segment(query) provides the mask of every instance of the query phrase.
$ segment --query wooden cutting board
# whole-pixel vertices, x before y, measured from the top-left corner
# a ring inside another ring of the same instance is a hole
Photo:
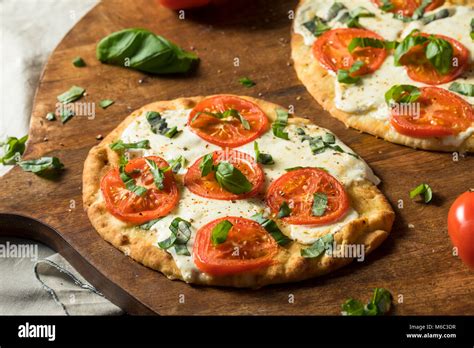
[[[67,168],[58,181],[49,181],[15,168],[0,180],[0,234],[28,237],[42,241],[59,251],[94,285],[112,301],[130,313],[187,314],[335,314],[339,314],[341,303],[351,296],[366,301],[375,287],[386,287],[395,296],[395,314],[474,314],[474,272],[468,270],[453,254],[446,227],[447,212],[455,197],[473,185],[474,160],[472,156],[459,156],[458,161],[452,154],[419,151],[389,143],[344,127],[341,123],[331,118],[310,96],[298,80],[291,64],[289,39],[291,22],[289,15],[296,5],[296,0],[280,1],[234,1],[225,8],[210,8],[184,13],[184,19],[148,0],[108,0],[101,3],[87,14],[65,37],[52,54],[43,72],[34,101],[28,145],[24,157],[28,159],[48,155],[59,157]],[[99,142],[95,136],[108,134],[133,110],[153,101],[173,99],[184,96],[207,95],[217,93],[230,93],[260,97],[287,107],[293,105],[297,114],[331,130],[366,160],[382,180],[381,189],[388,197],[398,215],[390,238],[362,263],[355,263],[327,276],[295,284],[271,286],[258,290],[245,290],[191,286],[179,281],[170,281],[160,274],[137,264],[101,239],[92,227],[83,210],[81,192],[83,163],[91,147]],[[143,27],[168,38],[186,49],[193,49],[202,58],[199,68],[188,76],[151,77],[135,71],[102,64],[95,59],[95,45],[101,38],[115,31],[132,27]],[[104,111],[97,106],[94,120],[77,116],[65,124],[45,120],[46,113],[55,109],[56,97],[74,84],[86,88],[87,94],[80,102],[96,102],[109,97],[116,103]],[[430,183],[435,193],[434,201],[428,205],[411,201],[408,196],[409,190],[422,182]],[[258,85],[246,89],[237,82],[243,75],[252,78]],[[70,63],[75,56],[82,56],[88,65],[84,68],[76,68]],[[240,66],[234,66],[236,57]]]

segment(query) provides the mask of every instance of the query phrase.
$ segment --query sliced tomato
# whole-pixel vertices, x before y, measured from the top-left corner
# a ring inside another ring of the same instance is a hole
[[[436,87],[425,87],[420,89],[421,94],[418,100],[412,105],[419,106],[419,110],[417,109],[402,108],[395,106],[392,108],[390,121],[392,125],[399,133],[414,137],[440,137],[458,134],[466,129],[474,123],[474,114],[472,106],[462,98],[446,90]]]
[[[215,172],[211,171],[207,176],[201,177],[201,171],[199,167],[203,157],[199,158],[191,167],[189,167],[184,179],[185,186],[192,192],[202,197],[220,200],[235,200],[248,198],[256,195],[260,192],[264,182],[264,174],[260,166],[250,155],[235,150],[228,149],[220,151],[213,152],[213,160],[215,165],[222,161],[227,161],[243,173],[252,185],[252,189],[249,193],[237,194],[231,193],[220,186],[215,177]]]
[[[349,198],[342,184],[335,178],[323,170],[312,168],[305,168],[291,171],[281,176],[270,185],[266,198],[266,202],[274,215],[277,215],[283,203],[286,202],[290,208],[290,215],[281,219],[289,224],[302,225],[321,225],[331,223],[341,218],[349,210]],[[312,211],[315,193],[321,193],[327,196],[327,206],[322,216],[313,216]]]
[[[174,180],[172,172],[168,171],[164,173],[164,187],[161,191],[156,186],[148,165],[146,164],[145,159],[153,160],[159,168],[164,168],[169,166],[165,159],[155,156],[132,159],[125,167],[125,172],[135,180],[137,186],[142,186],[147,188],[147,192],[142,196],[137,195],[126,188],[120,176],[119,170],[115,168],[106,173],[101,182],[101,190],[105,200],[107,210],[116,217],[122,221],[139,224],[167,215],[171,212],[178,202],[179,198],[178,188]]]
[[[195,265],[202,271],[214,275],[226,275],[245,272],[257,269],[271,265],[278,250],[277,244],[273,237],[259,224],[253,220],[237,217],[226,217],[214,220],[202,227],[197,232],[193,252]],[[225,242],[221,244],[215,245],[211,242],[212,231],[215,226],[224,220],[227,220],[233,225],[228,234]]]
[[[442,35],[432,35],[447,41],[453,46],[453,57],[452,61],[457,63],[456,65],[451,67],[450,71],[444,75],[439,73],[426,57],[425,50],[428,43],[421,45],[414,46],[402,57],[400,61],[406,68],[408,76],[412,79],[416,81],[432,85],[442,84],[452,81],[462,74],[468,67],[469,50],[458,41],[449,37]],[[430,34],[420,33],[419,35],[426,37],[430,37]]]
[[[387,50],[383,48],[365,47],[364,48],[358,47],[351,54],[347,48],[352,39],[357,38],[372,38],[384,40],[381,36],[371,31],[365,29],[347,28],[340,28],[327,31],[318,38],[315,42],[312,49],[314,57],[318,60],[323,67],[329,70],[336,72],[340,69],[347,70],[353,65],[355,61],[362,61],[365,63],[359,70],[352,74],[353,77],[368,74],[377,70],[383,63],[387,55]]]
[[[268,129],[268,120],[266,114],[255,104],[247,100],[238,97],[222,95],[204,99],[194,107],[189,116],[188,125],[192,131],[207,142],[223,147],[238,147],[250,142],[258,137]],[[250,129],[245,129],[240,119],[232,116],[221,119],[205,113],[222,113],[229,109],[233,109],[239,112],[242,117],[249,122]]]
[[[423,0],[390,0],[394,8],[387,12],[397,13],[405,17],[411,17],[414,13],[417,8],[421,5]],[[445,0],[434,0],[426,7],[425,12],[427,12],[436,9],[444,4]],[[380,0],[372,0],[377,6],[381,7],[384,3]]]

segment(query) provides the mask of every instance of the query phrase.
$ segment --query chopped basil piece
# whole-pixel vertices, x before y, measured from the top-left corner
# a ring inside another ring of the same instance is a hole
[[[130,68],[149,73],[158,74],[183,73],[191,70],[194,65],[198,61],[198,57],[193,53],[185,51],[178,46],[164,38],[144,29],[131,28],[112,33],[101,40],[97,46],[96,51],[96,55],[98,60],[104,63]]]
[[[327,249],[331,247],[334,240],[334,239],[332,234],[327,234],[317,239],[310,247],[303,249],[301,249],[300,253],[302,257],[307,258],[314,258],[319,256]]]
[[[49,112],[47,113],[45,118],[49,121],[54,121],[56,118],[55,114],[53,112]]]
[[[5,142],[0,144],[3,146],[3,156],[0,157],[0,163],[4,165],[13,165],[17,163],[21,158],[25,150],[25,146],[28,136],[26,135],[21,138],[12,137],[8,137]]]
[[[433,0],[423,0],[421,4],[414,12],[412,16],[412,19],[415,20],[422,18],[427,7],[431,4]]]
[[[266,165],[270,165],[275,163],[271,155],[270,154],[262,153],[260,152],[259,147],[257,142],[255,140],[254,145],[255,157],[257,162]]]
[[[75,57],[72,62],[75,67],[85,67],[86,65],[85,61],[80,57]]]
[[[230,117],[238,118],[245,129],[250,130],[251,128],[250,124],[249,123],[238,111],[239,110],[232,109],[228,109],[223,112],[217,112],[201,111],[197,113],[196,114],[191,121],[192,124],[201,114],[203,114],[217,118],[220,119],[224,119]]]
[[[284,130],[288,123],[288,112],[282,109],[276,109],[276,111],[277,117],[275,121],[272,125],[272,129],[273,135],[277,137],[282,139],[289,140],[289,136],[287,132],[284,131]]]
[[[317,16],[313,16],[315,17],[311,20],[304,23],[303,22],[303,26],[315,36],[317,37],[321,35],[325,32],[331,29],[331,27],[327,25],[325,21],[321,18]]]
[[[312,196],[314,197],[312,208],[312,212],[313,216],[323,216],[327,208],[328,200],[328,198],[326,194],[322,193],[316,193]]]
[[[449,86],[449,90],[466,96],[474,96],[474,84],[462,83],[454,82]]]
[[[362,61],[355,61],[354,63],[349,70],[338,69],[337,74],[337,78],[338,82],[349,84],[353,84],[357,83],[360,79],[360,77],[359,76],[353,77],[350,75],[358,71],[365,63]]]
[[[350,28],[363,28],[363,27],[359,22],[359,18],[366,17],[374,17],[375,15],[363,7],[358,7],[346,13],[339,18],[338,21],[345,24]]]
[[[181,155],[169,161],[169,164],[173,173],[177,174],[181,168],[183,168],[186,166],[187,162],[186,158]]]
[[[42,157],[37,159],[27,160],[18,162],[18,164],[23,170],[27,172],[31,172],[41,176],[51,176],[57,174],[64,166],[57,157]]]
[[[380,6],[380,9],[385,12],[388,12],[394,9],[394,6],[391,0],[382,0],[382,6]]]
[[[330,8],[326,17],[326,21],[328,22],[337,17],[337,16],[341,10],[347,9],[345,5],[339,2],[335,2]]]
[[[85,91],[85,89],[81,87],[76,86],[72,86],[69,90],[58,96],[57,95],[57,100],[62,103],[68,103],[73,102],[82,97]]]
[[[227,220],[224,220],[220,222],[212,229],[211,237],[211,241],[213,245],[216,245],[224,243],[227,239],[228,234],[230,230],[233,226],[233,224]]]
[[[105,109],[115,103],[113,102],[115,101],[108,99],[104,99],[99,102],[99,106],[104,109]]]
[[[256,83],[247,77],[243,77],[239,79],[239,83],[248,88],[252,87],[256,85]]]
[[[161,117],[161,114],[155,111],[148,111],[145,116],[150,126],[153,133],[163,135],[169,138],[173,138],[177,134],[181,132],[176,127],[168,128],[168,125],[166,119]]]
[[[279,211],[277,215],[278,218],[283,218],[288,216],[291,214],[291,210],[287,202],[285,201],[284,200],[280,207]]]
[[[158,218],[149,221],[143,224],[139,225],[139,228],[145,230],[150,230],[152,226],[156,224],[162,218]]]
[[[168,249],[174,246],[176,254],[189,256],[191,255],[187,247],[187,243],[191,236],[191,224],[187,221],[177,216],[171,223],[169,227],[171,232],[170,236],[166,239],[160,242],[158,242],[158,246],[162,249]]]
[[[136,181],[126,172],[124,167],[121,166],[119,170],[120,170],[120,177],[122,181],[127,189],[128,190],[132,192],[138,196],[143,196],[147,191],[148,190],[144,187],[136,185]]]
[[[236,168],[231,164],[227,162],[223,161],[218,164],[216,170],[215,176],[218,183],[221,187],[230,192],[236,194],[240,194],[249,192],[252,190],[253,186],[241,171]]]
[[[431,187],[427,184],[423,183],[411,190],[409,194],[411,199],[415,198],[418,195],[422,197],[425,203],[429,203],[432,199],[433,193]]]
[[[264,217],[263,214],[259,213],[261,214],[256,214],[251,217],[254,220],[260,224],[274,239],[279,245],[284,245],[290,242],[292,240],[282,233],[275,221]]]
[[[335,142],[335,136],[331,133],[326,132],[323,136],[322,139],[324,143],[329,144],[334,144]]]
[[[128,149],[150,149],[149,140],[143,140],[138,142],[132,143],[125,143],[121,140],[119,140],[115,142],[111,144],[110,143],[110,148],[115,151],[122,151]]]
[[[164,175],[164,171],[158,167],[155,161],[149,159],[145,159],[145,161],[148,166],[149,167],[153,177],[155,185],[159,190],[163,190],[164,188],[164,179],[165,179]]]
[[[425,25],[432,22],[436,20],[442,19],[450,16],[450,13],[448,9],[442,9],[434,13],[422,18],[421,20],[423,23]]]
[[[417,30],[413,30],[410,34],[405,37],[397,47],[394,52],[394,63],[397,67],[398,66],[402,65],[400,61],[403,56],[409,51],[410,51],[412,47],[419,45],[421,45],[428,41],[428,38],[423,36],[417,35],[413,35],[419,32]]]
[[[342,149],[339,145],[335,145],[335,136],[330,133],[326,133],[322,136],[316,136],[312,137],[305,134],[301,135],[301,142],[308,141],[311,150],[314,155],[325,152],[326,150],[330,149],[338,152],[345,153],[359,159],[359,156],[353,153],[347,152]],[[298,168],[300,167],[295,167]]]
[[[305,129],[299,128],[297,128],[296,131],[297,135],[304,135],[306,134],[304,130]]]
[[[341,314],[345,316],[370,316],[383,315],[387,313],[391,309],[392,296],[389,291],[383,288],[375,288],[374,293],[372,297],[368,303],[364,306],[359,300],[349,299],[341,306],[342,311]]]
[[[348,49],[351,54],[353,52],[355,48],[360,47],[362,48],[367,47],[381,48],[385,48],[385,41],[374,38],[370,38],[364,37],[365,38],[357,37],[351,40],[348,46]]]
[[[62,107],[60,114],[60,119],[62,123],[63,124],[64,124],[70,120],[75,114],[74,111],[68,108],[66,108]]]
[[[213,169],[214,165],[213,164],[213,154],[211,153],[202,157],[202,159],[199,165],[199,168],[201,172],[201,177],[207,176]]]
[[[412,103],[418,100],[421,94],[421,92],[419,88],[415,86],[411,85],[393,85],[385,94],[385,100],[388,105],[395,103]]]

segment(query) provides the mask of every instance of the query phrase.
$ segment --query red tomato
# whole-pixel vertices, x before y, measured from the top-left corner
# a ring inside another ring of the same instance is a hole
[[[146,187],[148,191],[141,197],[128,190],[120,177],[119,170],[115,168],[106,173],[101,182],[101,190],[105,200],[107,210],[116,217],[122,221],[139,224],[167,215],[171,212],[178,202],[179,198],[178,188],[175,182],[171,171],[165,172],[164,189],[160,190],[155,186],[153,177],[144,158],[152,160],[157,164],[159,168],[164,168],[169,166],[165,160],[156,156],[150,156],[131,160],[125,167],[125,171],[136,181],[136,185]]]
[[[392,109],[391,124],[399,133],[414,137],[439,137],[458,134],[468,128],[474,121],[474,114],[472,106],[462,98],[446,90],[435,87],[420,88],[421,92],[421,96],[414,105],[418,104],[420,106],[419,115],[411,109],[402,109],[395,107]]]
[[[273,237],[259,224],[253,220],[237,217],[224,217],[210,222],[197,231],[196,238],[193,251],[195,264],[202,271],[214,275],[226,275],[245,272],[268,266],[272,264],[273,258],[276,254],[278,250],[277,244]],[[224,243],[216,245],[211,242],[212,231],[215,226],[223,220],[229,221],[233,226],[230,230]]]
[[[388,12],[400,14],[406,17],[411,17],[414,13],[417,8],[421,5],[423,0],[390,0],[393,5],[393,9]],[[433,0],[430,5],[426,7],[425,12],[430,11],[439,7],[444,4],[445,0]],[[378,7],[382,6],[383,2],[380,0],[372,0]]]
[[[175,10],[193,8],[207,5],[212,2],[210,1],[212,0],[158,0],[158,1],[162,6]]]
[[[448,232],[453,244],[458,250],[459,256],[463,261],[467,265],[472,269],[474,269],[474,192],[465,192],[458,197],[451,206],[448,215]]]
[[[194,107],[189,117],[188,124],[192,131],[205,140],[213,144],[224,147],[238,147],[252,141],[258,137],[268,129],[268,120],[266,114],[254,103],[238,97],[221,95],[204,99]],[[214,113],[219,112],[223,112],[230,109],[237,110],[249,123],[251,129],[245,129],[239,118],[232,116],[222,119],[202,113],[195,117],[200,112],[209,112]]]
[[[385,40],[381,36],[371,31],[363,29],[346,28],[340,28],[327,31],[316,40],[312,48],[314,57],[319,61],[321,65],[327,69],[335,72],[339,69],[348,70],[356,60],[361,61],[365,63],[360,69],[351,75],[352,77],[368,74],[377,70],[385,60],[387,54],[387,50],[383,48],[366,47],[362,48],[358,47],[351,54],[347,48],[352,39],[357,38],[375,38],[381,40]]]
[[[451,70],[445,75],[440,74],[426,57],[425,53],[425,49],[428,44],[418,45],[413,47],[402,57],[400,62],[406,67],[407,73],[411,79],[420,82],[433,85],[441,84],[449,82],[455,79],[463,73],[468,67],[468,61],[469,53],[468,49],[457,40],[441,35],[434,35],[435,37],[443,39],[449,42],[453,48],[453,61],[456,61],[456,66],[451,68]],[[426,37],[430,37],[430,34],[420,33],[419,35]]]
[[[268,190],[266,200],[267,204],[275,216],[279,212],[281,205],[285,202],[289,205],[291,212],[289,216],[281,218],[282,220],[290,224],[301,225],[321,225],[328,224],[337,220],[343,216],[349,209],[349,198],[344,188],[337,179],[326,172],[322,170],[314,168],[306,168],[291,171],[283,175],[272,183]],[[328,200],[327,207],[322,216],[313,216],[312,211],[315,193],[322,193],[326,195]]]
[[[227,161],[243,173],[252,185],[252,189],[249,193],[237,194],[231,193],[220,186],[215,177],[215,172],[211,171],[207,176],[201,178],[201,171],[199,166],[204,156],[198,159],[188,170],[184,178],[185,186],[192,192],[202,197],[221,200],[235,200],[248,198],[254,196],[260,192],[264,182],[264,174],[259,164],[250,156],[244,153],[235,150],[228,149],[221,151],[217,151],[213,153],[214,166],[223,161]]]

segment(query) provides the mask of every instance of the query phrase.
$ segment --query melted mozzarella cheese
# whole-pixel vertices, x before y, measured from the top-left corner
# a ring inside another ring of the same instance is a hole
[[[346,153],[329,150],[317,155],[313,155],[307,141],[302,142],[296,132],[297,127],[303,128],[307,134],[312,136],[323,135],[328,131],[315,125],[291,124],[284,129],[289,133],[289,141],[274,137],[270,130],[257,139],[261,153],[271,153],[276,164],[262,166],[265,175],[266,187],[272,181],[286,173],[285,169],[299,166],[322,167],[347,187],[351,182],[367,179],[377,185],[380,181],[364,161]],[[194,134],[185,124],[191,110],[169,110],[160,113],[170,127],[177,126],[182,132],[172,139],[153,133],[143,113],[126,128],[121,137],[124,142],[135,142],[146,139],[150,140],[150,149],[134,151],[134,156],[143,156],[156,155],[169,160],[181,155],[185,157],[190,165],[204,155],[213,151],[220,150],[217,146],[207,143]],[[178,181],[180,193],[179,203],[172,213],[160,220],[150,229],[150,233],[155,233],[157,242],[164,240],[170,236],[169,225],[174,218],[180,217],[192,223],[192,235],[187,244],[188,250],[192,253],[196,231],[208,222],[226,216],[236,216],[248,218],[257,213],[269,211],[262,199],[258,198],[230,201],[214,200],[195,195]],[[292,239],[305,244],[310,244],[325,233],[334,233],[358,216],[353,210],[342,219],[334,223],[323,226],[292,226],[278,222],[282,232]],[[190,282],[200,277],[210,277],[198,270],[193,261],[193,256],[176,255],[173,247],[167,250],[173,257],[185,280]],[[254,157],[253,141],[236,149]],[[336,142],[345,152],[354,153],[351,149],[336,138]],[[185,174],[185,168],[179,174]]]

